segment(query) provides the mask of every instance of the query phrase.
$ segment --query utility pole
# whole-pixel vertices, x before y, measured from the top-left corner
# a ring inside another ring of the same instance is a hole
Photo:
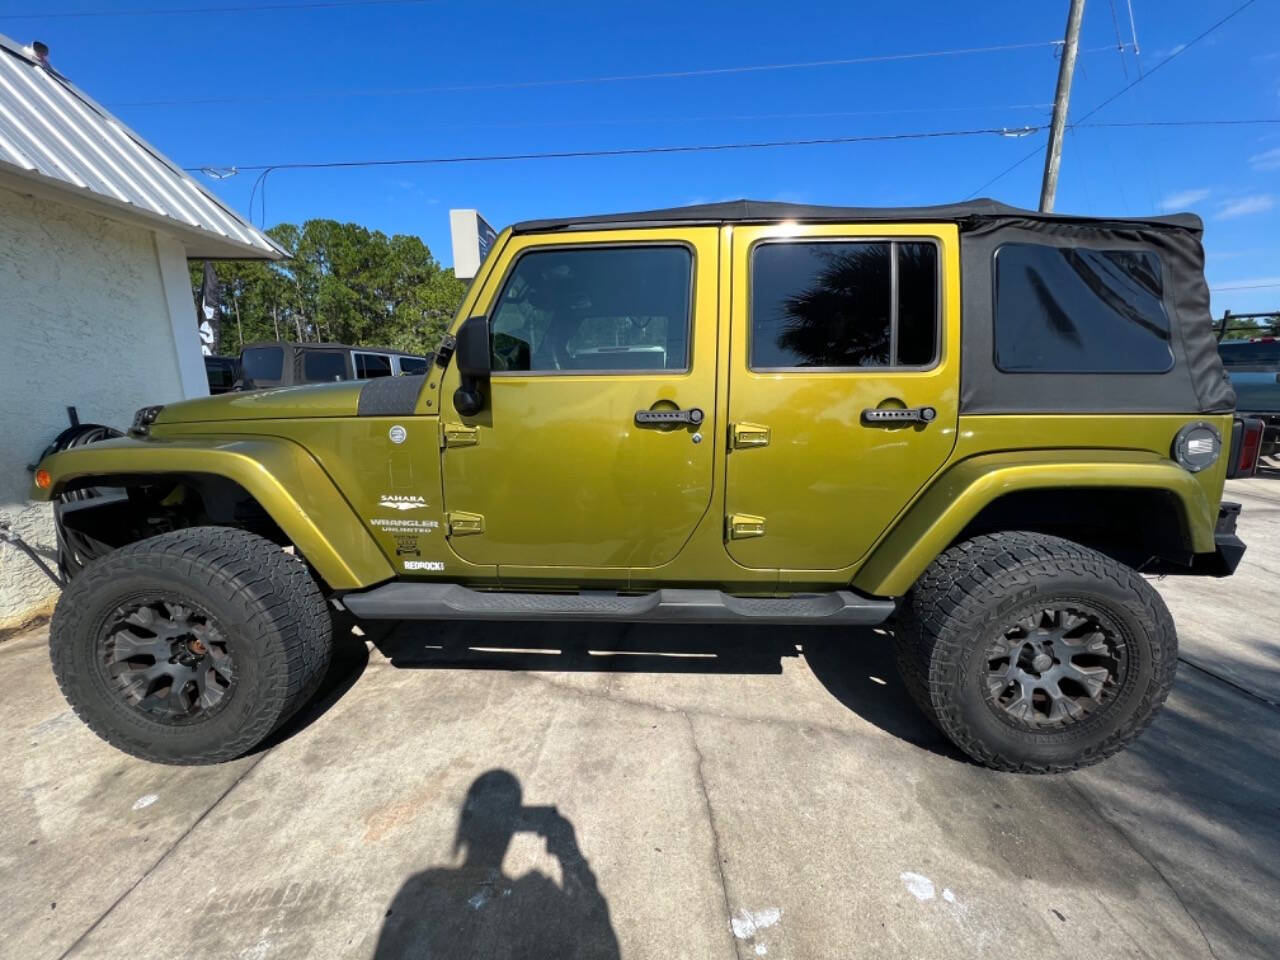
[[[1040,212],[1053,212],[1061,159],[1062,139],[1065,128],[1085,0],[1071,0],[1055,95],[1050,134],[1046,156],[1039,207]]]

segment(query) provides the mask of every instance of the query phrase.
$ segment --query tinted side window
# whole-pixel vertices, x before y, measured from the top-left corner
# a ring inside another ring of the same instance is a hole
[[[683,246],[645,246],[539,250],[527,253],[518,260],[500,296],[492,318],[492,362],[494,371],[593,371],[638,372],[687,369],[693,254]]]
[[[399,364],[400,372],[405,375],[423,374],[426,370],[427,362],[425,358],[405,356],[399,357]]]
[[[344,354],[334,351],[319,352],[309,351],[304,354],[303,372],[305,380],[318,382],[325,381],[339,381],[348,379]]]
[[[750,367],[757,369],[812,367],[836,368],[926,366],[936,360],[938,340],[938,267],[936,246],[931,242],[835,241],[764,243],[754,250],[751,269],[751,308]]]
[[[235,376],[235,369],[234,362],[226,358],[214,357],[206,357],[205,361],[208,383],[211,388],[229,389],[234,384]]]
[[[357,379],[368,379],[391,376],[392,372],[391,365],[391,358],[387,355],[363,353],[356,353],[353,357]]]
[[[280,381],[283,377],[283,349],[279,347],[249,348],[242,353],[241,366],[243,378],[248,381]]]
[[[1173,367],[1169,321],[1164,308],[1161,262],[1156,252],[1052,247],[1033,244],[1004,244],[995,252],[995,362],[1003,372],[1126,373],[1163,373]]]

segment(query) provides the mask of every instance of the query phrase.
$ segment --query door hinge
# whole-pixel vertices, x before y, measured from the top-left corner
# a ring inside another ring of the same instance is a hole
[[[443,427],[442,440],[442,447],[459,447],[477,445],[479,440],[478,427],[470,427],[460,423],[445,423]]]
[[[756,447],[761,447],[769,445],[771,437],[771,427],[752,423],[744,422],[732,424],[732,448],[737,449]]]
[[[464,536],[484,533],[484,516],[479,514],[461,511],[451,511],[446,514],[446,519],[449,536]]]
[[[729,539],[745,539],[763,536],[765,532],[765,517],[743,514],[732,514],[727,519],[727,526]]]

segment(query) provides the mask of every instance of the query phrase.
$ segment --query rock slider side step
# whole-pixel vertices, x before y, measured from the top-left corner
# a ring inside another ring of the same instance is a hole
[[[784,598],[742,598],[711,589],[662,589],[639,595],[622,595],[601,590],[573,594],[525,593],[474,590],[457,584],[400,582],[344,595],[341,600],[355,616],[367,619],[527,620],[567,620],[692,623],[803,623],[871,626],[880,624],[895,611],[893,600],[864,597],[850,591],[795,595]]]

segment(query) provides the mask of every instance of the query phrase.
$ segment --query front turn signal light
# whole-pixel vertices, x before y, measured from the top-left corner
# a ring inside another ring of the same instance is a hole
[[[36,469],[34,476],[34,480],[36,487],[42,490],[46,490],[50,488],[52,481],[51,473],[44,469]]]

